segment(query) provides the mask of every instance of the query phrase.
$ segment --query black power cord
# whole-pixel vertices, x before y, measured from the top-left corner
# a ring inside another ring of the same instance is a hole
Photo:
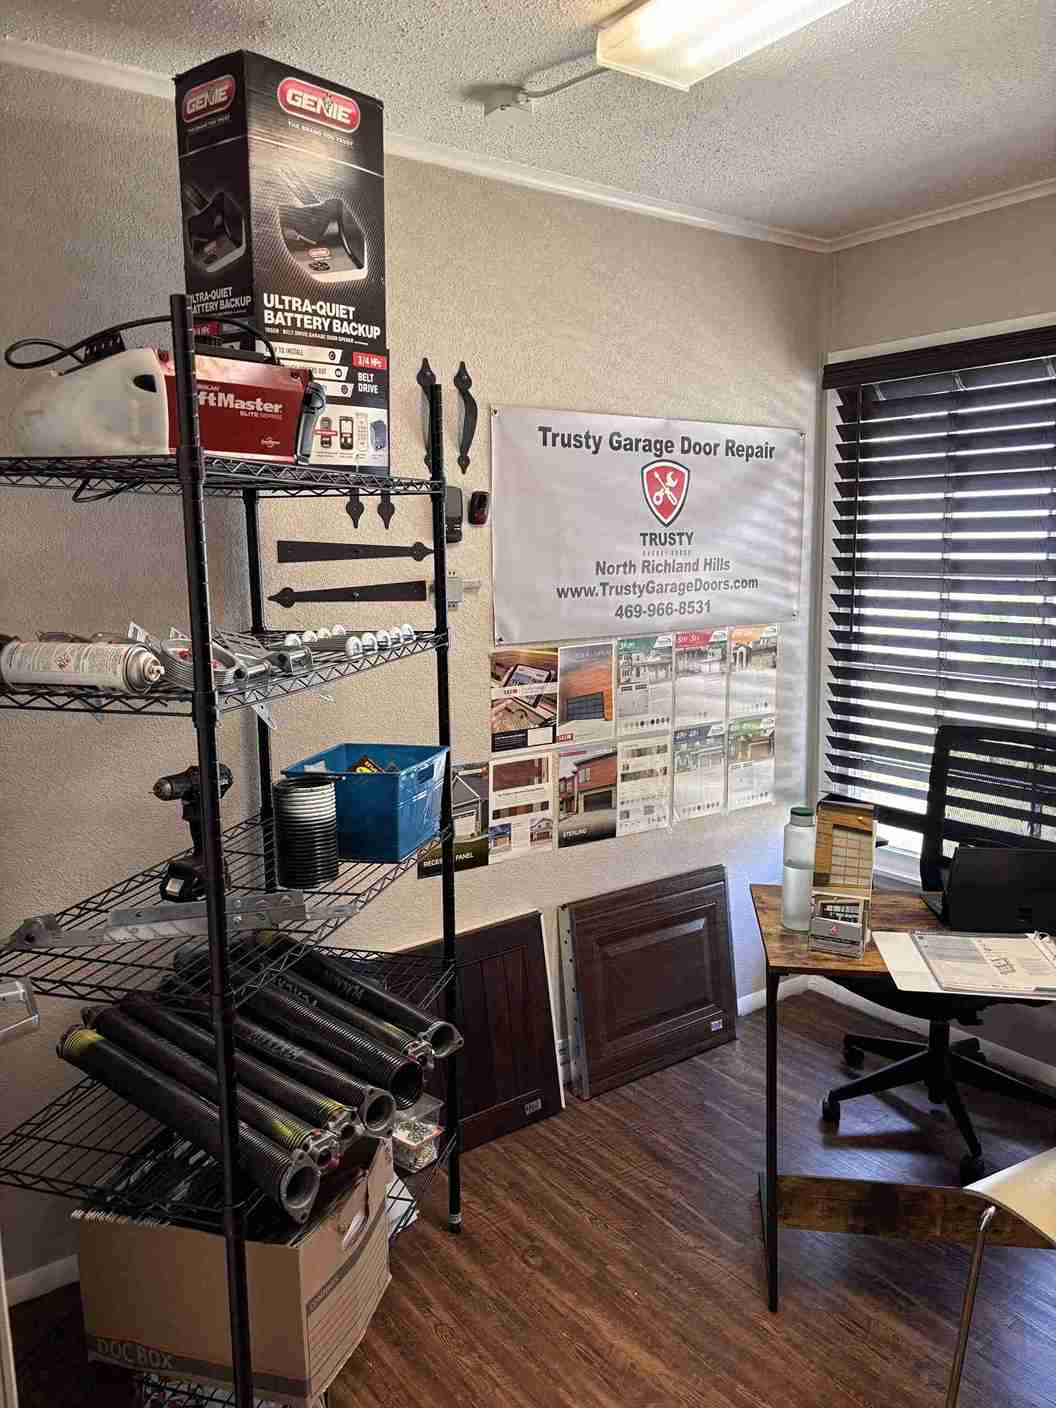
[[[16,340],[5,349],[4,358],[7,365],[15,369],[35,369],[51,365],[68,357],[81,366],[86,365],[86,359],[78,355],[85,348],[104,339],[112,338],[125,331],[148,326],[168,325],[171,321],[167,315],[133,320],[98,331],[70,345],[63,345],[49,339],[35,337]],[[203,318],[194,321],[217,322],[223,325],[236,327],[250,333],[265,345],[273,364],[278,365],[278,358],[273,344],[255,325],[243,319],[227,317]],[[52,354],[30,360],[16,360],[13,354],[27,347],[53,348]],[[76,369],[70,368],[64,375]]]

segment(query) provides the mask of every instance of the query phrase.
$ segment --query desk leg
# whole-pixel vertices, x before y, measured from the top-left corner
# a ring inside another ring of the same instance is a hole
[[[778,1089],[777,1085],[778,993],[780,976],[768,969],[766,983],[766,1161],[764,1218],[769,1310],[775,1313],[778,1309]]]

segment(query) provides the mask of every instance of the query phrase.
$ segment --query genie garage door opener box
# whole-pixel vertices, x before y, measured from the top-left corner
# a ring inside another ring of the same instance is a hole
[[[363,1139],[349,1148],[338,1171],[328,1174],[309,1220],[285,1240],[259,1241],[250,1236],[246,1244],[249,1309],[254,1390],[263,1399],[297,1408],[313,1408],[358,1346],[389,1283],[387,1189],[393,1177],[391,1140]],[[231,1387],[232,1373],[224,1239],[220,1235],[191,1227],[165,1225],[155,1217],[122,1216],[106,1209],[75,1213],[86,1341],[90,1358],[175,1379]]]
[[[316,425],[311,462],[386,471],[389,463],[388,356],[386,346],[383,146],[383,110],[380,101],[252,53],[239,52],[213,60],[177,77],[176,91],[183,235],[187,289],[196,318],[227,314],[251,321],[274,343],[281,361],[309,369],[326,388],[327,404]],[[231,341],[232,330],[220,328],[219,335]]]

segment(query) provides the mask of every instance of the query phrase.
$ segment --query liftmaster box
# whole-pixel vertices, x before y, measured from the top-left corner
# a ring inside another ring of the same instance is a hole
[[[391,1140],[361,1140],[346,1152],[340,1170],[328,1175],[309,1221],[284,1243],[247,1240],[246,1249],[254,1390],[264,1400],[304,1408],[316,1404],[359,1344],[389,1283],[387,1190],[393,1176]],[[225,1244],[222,1236],[204,1231],[82,1212],[77,1217],[81,1289],[87,1345],[91,1358],[169,1377],[230,1387],[232,1378]]]
[[[198,66],[177,78],[176,93],[183,237],[187,288],[196,318],[229,315],[249,320],[274,343],[281,361],[310,369],[326,388],[328,404],[316,427],[311,462],[386,471],[389,463],[388,358],[386,347],[383,148],[382,102],[250,52],[237,52]],[[231,341],[232,329],[219,328],[220,335]]]

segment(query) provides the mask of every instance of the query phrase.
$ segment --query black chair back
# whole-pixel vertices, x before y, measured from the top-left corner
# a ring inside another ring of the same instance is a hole
[[[950,862],[944,853],[944,842],[1056,850],[1056,734],[1003,726],[943,724],[937,729],[929,778],[927,809],[921,824],[923,838],[920,861],[922,890],[941,890]],[[904,813],[899,811],[899,825],[904,825]]]

